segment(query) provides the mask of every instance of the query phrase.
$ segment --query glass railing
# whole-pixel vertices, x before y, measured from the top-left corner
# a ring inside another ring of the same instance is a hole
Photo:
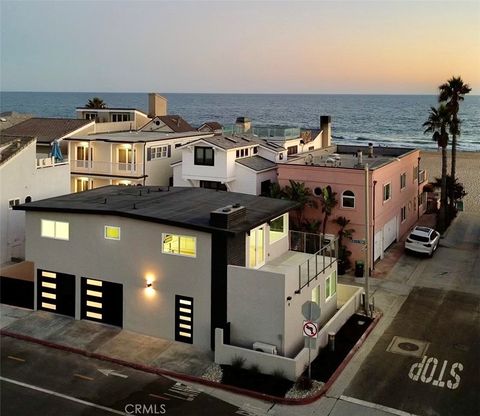
[[[277,126],[267,127],[253,127],[247,132],[244,131],[243,127],[235,125],[230,126],[224,126],[221,132],[225,135],[231,135],[235,134],[242,135],[252,135],[261,138],[273,138],[278,137],[288,139],[300,137],[300,128],[294,127],[281,127]]]

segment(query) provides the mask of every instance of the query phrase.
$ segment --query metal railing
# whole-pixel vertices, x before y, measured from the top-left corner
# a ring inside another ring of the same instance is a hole
[[[86,160],[72,160],[72,171],[78,172],[82,172],[95,174],[106,174],[128,176],[138,176],[143,174],[143,163],[117,163],[105,162]]]

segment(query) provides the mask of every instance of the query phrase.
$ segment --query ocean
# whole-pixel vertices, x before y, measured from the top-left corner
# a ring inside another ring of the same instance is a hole
[[[318,128],[320,115],[330,115],[332,119],[332,133],[337,144],[363,144],[371,142],[377,145],[412,147],[435,150],[436,146],[429,135],[424,135],[422,124],[427,118],[430,106],[437,106],[437,96],[433,95],[314,95],[278,94],[191,94],[169,93],[164,95],[168,100],[168,114],[179,114],[195,127],[206,121],[217,121],[225,125],[232,125],[239,116],[251,117],[253,126],[275,125],[295,127]],[[122,107],[137,108],[144,111],[148,109],[148,93],[106,93],[0,92],[0,112],[13,111],[31,114],[42,117],[76,117],[74,108],[85,105],[91,97],[99,96],[111,107]],[[458,149],[464,151],[480,151],[480,96],[466,96],[465,101],[461,103],[460,116],[462,123]]]

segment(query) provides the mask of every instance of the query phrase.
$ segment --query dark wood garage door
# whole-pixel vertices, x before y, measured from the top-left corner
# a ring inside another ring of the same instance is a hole
[[[81,318],[104,323],[120,327],[123,327],[123,285],[115,283],[94,279],[82,277],[81,288]]]
[[[37,309],[53,312],[73,317],[75,317],[75,276],[73,275],[44,270],[37,270]]]

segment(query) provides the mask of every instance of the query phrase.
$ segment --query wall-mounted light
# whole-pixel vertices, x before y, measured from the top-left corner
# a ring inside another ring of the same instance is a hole
[[[292,299],[291,295],[290,297],[289,295],[286,299],[288,303],[288,306],[290,306],[290,303]]]

